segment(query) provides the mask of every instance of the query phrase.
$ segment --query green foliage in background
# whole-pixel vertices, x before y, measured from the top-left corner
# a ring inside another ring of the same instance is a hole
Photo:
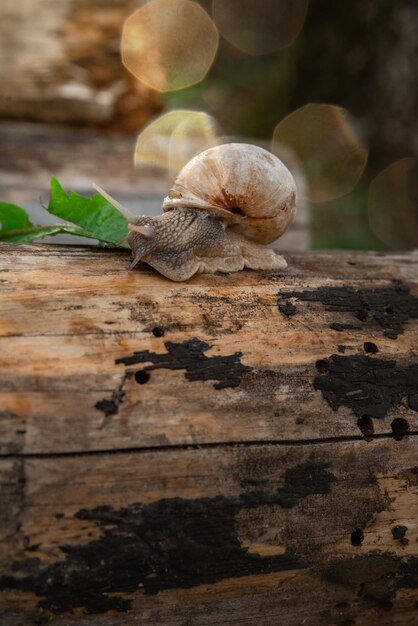
[[[0,237],[0,242],[31,242],[47,236],[63,233],[90,238],[106,244],[117,245],[121,243],[128,233],[128,221],[122,214],[100,195],[96,194],[89,199],[75,193],[67,194],[56,178],[52,177],[50,200],[46,211],[72,224],[36,225],[32,224],[26,211],[20,207],[8,203],[0,202],[0,220],[1,224]]]

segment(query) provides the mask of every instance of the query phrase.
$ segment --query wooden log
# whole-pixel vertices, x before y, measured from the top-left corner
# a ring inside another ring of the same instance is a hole
[[[183,284],[173,284],[146,267],[129,273],[126,252],[77,247],[3,244],[0,248],[0,490],[0,623],[9,626],[47,623],[85,626],[150,624],[179,625],[246,624],[256,620],[262,625],[415,624],[417,612],[418,414],[418,279],[416,255],[400,254],[325,252],[288,254],[289,268],[284,272],[197,276]]]
[[[0,117],[53,123],[76,124],[131,130],[139,128],[156,112],[162,108],[162,101],[159,94],[140,83],[123,67],[120,57],[120,39],[123,22],[137,7],[137,3],[130,0],[93,0],[62,0],[58,3],[51,0],[20,0],[2,0],[0,12],[0,80],[3,87],[0,102]]]

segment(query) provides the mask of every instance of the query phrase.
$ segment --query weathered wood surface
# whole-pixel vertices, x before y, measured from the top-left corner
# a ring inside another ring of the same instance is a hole
[[[28,209],[34,223],[51,223],[51,217],[41,206],[41,202],[47,205],[51,172],[56,176],[67,190],[91,196],[93,181],[99,184],[116,197],[135,214],[155,215],[161,213],[162,201],[173,183],[164,169],[155,167],[143,167],[139,170],[134,168],[134,154],[136,135],[112,134],[84,129],[71,129],[63,127],[50,127],[38,124],[4,123],[0,124],[0,201],[7,201]],[[294,222],[279,242],[282,250],[306,250],[309,246],[309,221],[307,204],[300,200]],[[58,242],[74,243],[74,237],[63,235],[52,239]],[[299,186],[304,183],[298,175]],[[83,242],[91,245],[91,239]],[[53,218],[54,223],[60,220]]]
[[[0,117],[14,119],[110,127],[128,130],[135,130],[144,125],[150,116],[162,108],[161,95],[143,85],[124,69],[120,57],[120,40],[123,22],[139,6],[132,0],[61,0],[57,2],[50,0],[2,0],[0,8],[0,81],[2,85],[2,96],[0,100]]]
[[[288,253],[289,269],[281,273],[240,272],[234,275],[199,276],[179,286],[144,268],[128,273],[128,254],[97,249],[3,244],[0,248],[0,492],[0,623],[8,626],[49,623],[60,625],[141,624],[187,625],[244,624],[256,620],[263,625],[416,625],[418,594],[418,467],[418,259],[414,255],[362,253]]]

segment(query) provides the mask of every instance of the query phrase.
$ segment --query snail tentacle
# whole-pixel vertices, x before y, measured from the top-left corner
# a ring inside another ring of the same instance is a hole
[[[154,232],[153,229],[148,226],[139,226],[135,224],[129,224],[128,226],[128,230],[136,232],[142,234],[146,239],[150,239],[154,236]]]
[[[133,222],[136,218],[131,212],[118,201],[100,187],[96,183],[92,183],[92,187],[105,199],[121,213],[129,222]]]

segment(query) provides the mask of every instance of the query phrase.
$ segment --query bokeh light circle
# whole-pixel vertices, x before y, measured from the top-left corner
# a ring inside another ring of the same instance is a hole
[[[252,55],[259,55],[268,54],[287,47],[296,39],[302,28],[306,17],[309,0],[260,0],[219,0],[213,0],[212,10],[213,18],[223,37],[230,43],[242,51]]]
[[[219,36],[216,26],[201,6],[190,0],[151,0],[128,17],[123,27],[121,47],[122,63],[136,78],[150,87],[161,92],[173,91],[187,87],[202,81],[212,65],[218,48]]]
[[[369,224],[372,231],[380,240],[392,249],[409,249],[418,248],[418,158],[411,157],[402,159],[392,164],[377,175],[371,183],[369,188],[368,209]]]
[[[347,194],[353,189],[364,171],[368,156],[368,150],[361,136],[354,119],[346,110],[334,105],[320,104],[308,104],[290,114],[276,126],[273,136],[272,151],[276,152],[275,146],[283,145],[293,150],[303,169],[308,183],[308,198],[314,202],[325,202]]]
[[[134,158],[135,166],[151,165],[166,169],[170,176],[174,178],[184,165],[193,157],[213,144],[220,133],[220,127],[213,117],[204,112],[184,110],[173,110],[152,121],[139,135],[136,144]]]

